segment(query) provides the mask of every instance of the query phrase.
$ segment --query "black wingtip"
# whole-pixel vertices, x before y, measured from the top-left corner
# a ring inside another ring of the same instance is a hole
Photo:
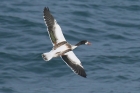
[[[47,11],[45,10],[49,11],[49,8],[48,7],[44,7],[44,11]]]
[[[86,76],[82,76],[82,77],[87,78]]]
[[[87,78],[87,75],[83,76],[86,78]]]
[[[84,75],[80,75],[80,76],[82,76],[82,77],[87,78],[87,76],[86,73]],[[79,75],[79,74],[78,74]]]

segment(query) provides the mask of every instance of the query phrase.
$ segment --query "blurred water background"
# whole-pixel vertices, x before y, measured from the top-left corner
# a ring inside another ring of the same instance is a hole
[[[140,0],[61,0],[57,1],[53,0],[16,0],[18,1],[10,0],[1,0],[0,7],[0,93],[140,93]],[[75,44],[81,40],[85,39],[91,42],[93,44],[90,46],[81,46],[74,51],[77,56],[81,61],[85,69],[87,74],[87,78],[83,78],[73,73],[61,59],[62,58],[55,58],[48,62],[46,62],[42,59],[41,54],[51,50],[52,45],[47,32],[43,17],[43,10],[45,6],[49,7],[51,12],[61,27],[66,38],[69,43]]]

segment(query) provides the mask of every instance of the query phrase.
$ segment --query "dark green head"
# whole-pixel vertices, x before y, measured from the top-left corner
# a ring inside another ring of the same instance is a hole
[[[85,45],[91,45],[91,43],[90,42],[86,40],[83,40],[81,41],[74,46]]]

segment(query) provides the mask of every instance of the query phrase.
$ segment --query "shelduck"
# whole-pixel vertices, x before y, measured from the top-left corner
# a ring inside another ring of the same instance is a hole
[[[86,78],[86,76],[87,76],[83,67],[80,61],[76,56],[73,51],[73,49],[74,49],[81,45],[90,45],[91,43],[86,40],[83,40],[78,43],[74,45],[72,45],[68,43],[63,35],[62,31],[56,20],[54,18],[50,12],[48,7],[46,8],[45,6],[43,13],[44,11],[44,20],[47,27],[48,33],[53,46],[52,50],[49,52],[43,53],[42,56],[45,61],[48,61],[55,57],[61,57],[64,62],[71,68],[73,72],[81,76]]]

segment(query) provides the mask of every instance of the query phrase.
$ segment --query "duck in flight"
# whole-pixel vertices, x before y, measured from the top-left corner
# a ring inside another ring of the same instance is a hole
[[[42,56],[45,61],[48,61],[55,57],[61,57],[64,62],[70,67],[73,72],[81,76],[86,78],[86,76],[87,76],[83,67],[80,61],[76,56],[73,51],[73,49],[74,49],[81,45],[90,45],[91,43],[86,40],[83,40],[78,43],[74,45],[72,45],[68,43],[63,35],[62,31],[56,20],[54,18],[50,12],[48,6],[47,8],[45,7],[43,12],[44,14],[44,20],[47,27],[48,33],[53,46],[52,50],[49,52],[43,53]]]

